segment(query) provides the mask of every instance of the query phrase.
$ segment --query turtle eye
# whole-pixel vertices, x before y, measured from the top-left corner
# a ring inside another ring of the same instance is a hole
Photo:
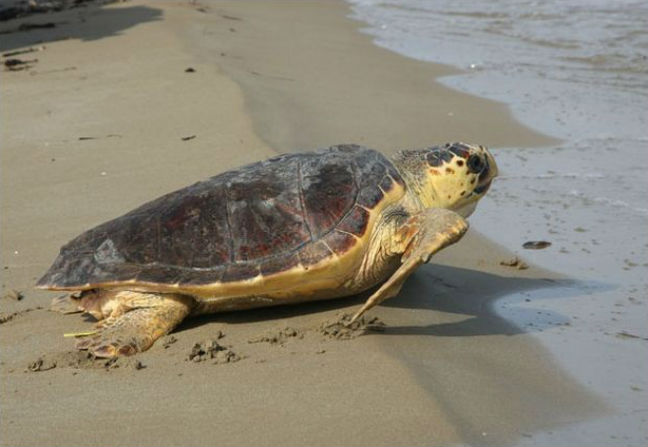
[[[478,155],[473,154],[469,157],[467,161],[467,165],[469,172],[474,173],[479,173],[484,169],[485,165],[485,164],[482,158]]]

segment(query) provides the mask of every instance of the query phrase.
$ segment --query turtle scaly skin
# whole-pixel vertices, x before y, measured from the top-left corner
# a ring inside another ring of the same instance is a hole
[[[190,315],[348,296],[384,283],[354,318],[381,301],[397,294],[408,275],[437,251],[461,238],[468,227],[464,218],[470,214],[498,172],[493,158],[484,147],[459,143],[413,151],[401,151],[391,160],[374,150],[354,145],[340,145],[313,152],[283,155],[232,170],[158,198],[118,218],[91,229],[64,245],[50,270],[38,281],[37,288],[81,292],[79,299],[70,298],[71,305],[100,319],[97,334],[79,341],[78,347],[106,357],[131,354],[146,349]]]

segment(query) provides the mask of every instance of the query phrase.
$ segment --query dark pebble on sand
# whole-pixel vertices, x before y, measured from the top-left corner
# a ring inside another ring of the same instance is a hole
[[[545,241],[527,241],[521,246],[526,249],[543,249],[548,247],[551,246],[551,242]]]

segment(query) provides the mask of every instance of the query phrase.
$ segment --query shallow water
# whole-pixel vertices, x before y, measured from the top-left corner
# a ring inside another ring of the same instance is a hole
[[[502,174],[471,219],[474,228],[536,265],[560,272],[576,280],[571,286],[509,295],[496,303],[497,312],[537,336],[569,372],[612,404],[618,412],[604,419],[577,423],[553,432],[536,433],[519,441],[520,446],[564,441],[601,445],[644,445],[648,439],[646,395],[648,391],[648,245],[648,43],[648,3],[631,1],[606,2],[597,0],[464,2],[411,0],[352,0],[353,17],[369,24],[365,31],[373,35],[377,44],[416,59],[453,65],[463,70],[461,74],[440,79],[447,86],[506,103],[522,123],[563,140],[555,147],[494,151]],[[524,250],[521,245],[528,240],[547,240],[553,244],[545,250]],[[528,306],[537,311],[529,318]]]
[[[465,74],[444,81],[449,85],[480,95],[508,103],[521,120],[549,134],[565,138],[586,136],[599,138],[612,137],[645,138],[648,118],[645,109],[648,90],[648,3],[635,1],[572,0],[543,2],[526,0],[479,2],[465,2],[413,0],[352,0],[355,17],[371,24],[368,32],[375,36],[378,44],[413,58],[453,65],[466,70]]]

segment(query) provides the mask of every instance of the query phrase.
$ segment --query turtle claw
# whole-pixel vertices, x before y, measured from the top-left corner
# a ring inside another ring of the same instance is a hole
[[[78,340],[75,346],[77,350],[86,350],[95,357],[102,358],[109,358],[123,356],[130,356],[149,348],[153,343],[150,337],[131,334],[131,336],[125,337],[113,328],[108,327],[103,330],[101,330],[95,335]]]
[[[91,338],[84,338],[82,339],[77,341],[75,345],[76,349],[81,350],[87,350],[94,340]]]
[[[88,351],[96,357],[101,358],[110,358],[118,356],[116,347],[108,344],[102,344],[96,347],[93,347]]]
[[[131,356],[141,351],[138,348],[135,340],[128,342],[123,342],[119,340],[115,340],[100,336],[94,337],[78,341],[76,345],[76,349],[81,350],[87,350],[89,353],[98,358],[111,358],[121,356]]]
[[[136,347],[128,344],[120,346],[115,343],[105,344],[107,343],[102,343],[95,347],[91,347],[89,350],[90,353],[99,358],[110,358],[122,356],[130,356],[136,354],[138,351]]]

